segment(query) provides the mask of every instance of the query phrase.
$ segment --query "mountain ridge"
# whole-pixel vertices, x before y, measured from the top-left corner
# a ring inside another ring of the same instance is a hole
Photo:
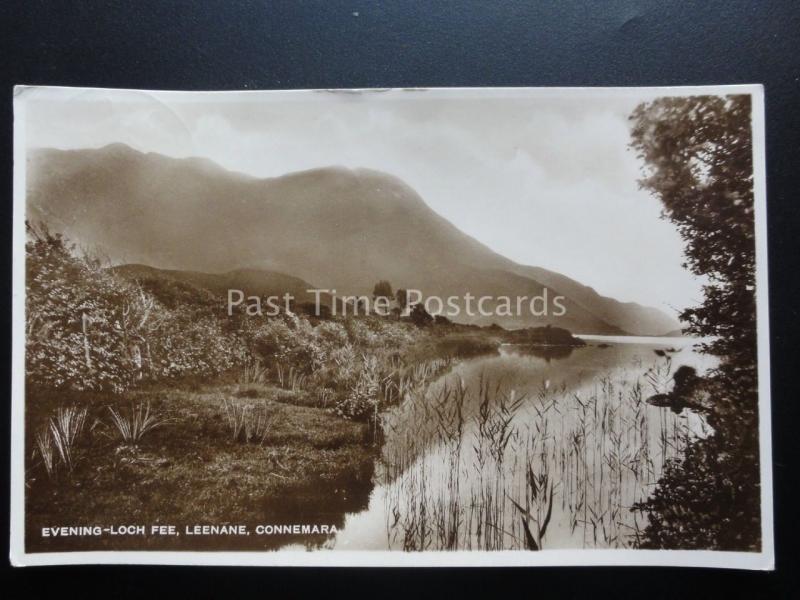
[[[319,168],[263,179],[229,171],[207,159],[176,159],[119,145],[89,150],[39,149],[30,153],[28,164],[28,217],[40,220],[84,244],[100,246],[116,263],[140,263],[161,269],[221,273],[249,267],[288,274],[323,289],[336,289],[339,294],[369,294],[377,279],[388,279],[394,286],[420,289],[427,295],[445,296],[471,291],[477,295],[499,295],[499,290],[536,292],[545,287],[567,297],[571,314],[561,319],[522,318],[514,324],[521,326],[551,323],[584,333],[628,333],[657,335],[678,328],[678,323],[657,309],[611,299],[565,276],[543,268],[517,264],[461,231],[429,207],[415,191],[399,178],[370,169]]]

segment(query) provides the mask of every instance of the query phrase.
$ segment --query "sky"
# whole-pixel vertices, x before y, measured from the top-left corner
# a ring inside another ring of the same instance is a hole
[[[226,168],[259,177],[274,177],[295,171],[334,165],[381,170],[399,177],[417,191],[429,206],[468,234],[516,262],[558,271],[615,298],[655,306],[670,313],[699,303],[701,281],[683,269],[683,244],[674,226],[660,217],[660,202],[638,186],[642,166],[630,146],[628,116],[637,104],[659,94],[652,90],[545,90],[541,89],[340,91],[195,93],[26,88],[24,135],[27,148],[94,148],[121,141],[142,152],[155,152],[174,157],[203,156]]]

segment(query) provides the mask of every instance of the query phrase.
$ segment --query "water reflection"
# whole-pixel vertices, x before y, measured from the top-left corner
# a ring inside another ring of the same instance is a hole
[[[504,346],[508,354],[516,354],[522,356],[530,356],[544,359],[547,362],[554,360],[564,359],[569,357],[576,348],[569,346],[536,346],[516,344]]]
[[[503,346],[500,355],[465,360],[431,386],[423,397],[410,398],[384,417],[385,441],[368,510],[349,515],[331,547],[354,549],[524,549],[536,544],[546,548],[627,547],[634,542],[643,522],[629,507],[649,496],[667,460],[681,456],[691,437],[706,434],[701,417],[689,412],[679,415],[645,404],[644,397],[653,390],[669,388],[675,367],[689,364],[701,372],[713,365],[713,358],[695,353],[686,340],[644,340],[637,343],[612,343],[606,348],[596,344],[544,356],[515,346]],[[655,355],[654,348],[676,346],[668,356]]]
[[[263,525],[274,526],[303,524],[333,526],[338,530],[344,527],[346,515],[367,510],[374,483],[375,461],[366,459],[358,467],[344,473],[333,479],[315,478],[288,490],[279,496],[270,493],[262,502],[264,521]],[[327,534],[305,535],[300,546],[306,549],[323,548],[334,536]],[[261,548],[276,548],[284,547],[290,542],[296,542],[298,535],[284,534],[266,537]]]

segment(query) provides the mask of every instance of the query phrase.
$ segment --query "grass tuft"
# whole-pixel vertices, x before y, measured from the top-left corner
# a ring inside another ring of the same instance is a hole
[[[50,417],[46,426],[36,434],[36,446],[47,474],[51,479],[55,476],[59,464],[63,465],[70,474],[73,470],[75,465],[75,445],[83,430],[87,414],[87,409],[74,406],[58,407],[55,414]]]
[[[245,443],[254,443],[263,444],[270,429],[270,419],[265,401],[259,405],[230,402],[223,397],[222,408],[233,441],[239,441]]]
[[[148,432],[166,423],[166,420],[157,418],[151,411],[151,407],[149,401],[145,403],[132,403],[128,415],[112,407],[108,407],[113,422],[122,440],[127,443],[137,443]]]

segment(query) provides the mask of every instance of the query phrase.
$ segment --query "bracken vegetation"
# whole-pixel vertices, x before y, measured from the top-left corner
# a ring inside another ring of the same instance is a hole
[[[261,518],[263,494],[272,499],[292,496],[299,487],[316,485],[323,497],[330,482],[353,477],[362,486],[366,463],[371,465],[381,437],[380,415],[449,370],[458,357],[497,351],[497,339],[459,330],[450,324],[419,326],[396,317],[312,318],[285,311],[275,317],[252,319],[242,314],[226,315],[224,301],[174,281],[124,278],[43,226],[28,226],[27,255],[26,433],[29,530],[67,514],[74,522],[121,521],[133,514],[148,514],[155,521],[170,513],[180,522],[219,520],[227,505],[254,520]],[[69,547],[70,540],[42,540],[36,534],[27,536],[46,548]],[[216,502],[188,503],[174,499],[220,494]],[[247,469],[247,476],[233,479],[225,473]],[[125,540],[98,541],[102,546],[125,544]]]
[[[368,421],[385,403],[399,400],[397,390],[422,362],[496,350],[497,343],[483,338],[465,336],[432,338],[411,323],[379,318],[328,320],[314,325],[306,318],[289,312],[271,319],[255,320],[236,315],[231,320],[222,312],[224,305],[200,299],[182,304],[165,301],[165,289],[154,290],[155,281],[131,282],[102,267],[101,262],[78,253],[63,237],[42,227],[29,227],[27,274],[27,380],[31,388],[64,389],[118,393],[156,383],[180,381],[192,377],[206,380],[235,377],[241,384],[274,383],[286,390],[307,392],[319,399],[319,405],[333,408],[342,417]]]

